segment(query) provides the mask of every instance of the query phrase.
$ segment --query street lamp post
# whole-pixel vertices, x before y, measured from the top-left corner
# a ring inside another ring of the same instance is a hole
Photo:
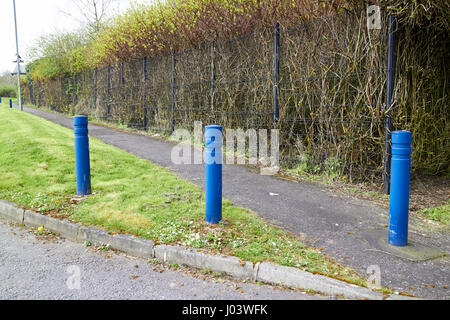
[[[18,37],[17,26],[16,9],[15,0],[13,0],[14,14],[15,30],[16,44],[17,66],[18,86],[18,90],[19,106],[21,111],[23,111],[22,101],[21,92],[20,71],[20,63],[21,59],[19,54]]]

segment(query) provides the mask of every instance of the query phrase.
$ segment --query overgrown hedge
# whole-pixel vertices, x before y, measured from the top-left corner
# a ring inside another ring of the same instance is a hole
[[[0,97],[8,97],[15,98],[16,96],[16,88],[12,86],[0,84]]]
[[[86,67],[73,68],[78,72],[63,73],[51,78],[34,77],[33,85],[35,104],[51,106],[60,111],[79,111],[146,129],[169,131],[173,120],[176,127],[191,127],[194,121],[209,122],[213,120],[229,128],[273,128],[273,68],[274,22],[281,22],[280,93],[280,120],[276,126],[281,129],[283,163],[290,166],[301,165],[311,172],[329,169],[360,179],[380,179],[383,166],[387,40],[386,12],[390,12],[398,16],[396,81],[393,108],[388,111],[394,120],[394,129],[404,129],[413,131],[413,169],[436,173],[448,172],[449,157],[448,142],[448,39],[449,3],[445,1],[399,1],[391,8],[383,1],[379,3],[383,10],[382,30],[366,30],[366,4],[362,1],[284,1],[279,0],[255,1],[190,0],[186,1],[171,1],[156,7],[138,6],[108,24],[95,42],[79,50],[78,59],[83,59],[82,51],[90,54]],[[175,108],[172,114],[172,59],[171,52],[175,52]]]

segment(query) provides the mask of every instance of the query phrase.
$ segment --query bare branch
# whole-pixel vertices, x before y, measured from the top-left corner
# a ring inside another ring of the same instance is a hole
[[[84,22],[91,28],[93,32],[97,32],[101,29],[102,25],[110,10],[113,4],[119,0],[70,0],[77,8],[81,15],[82,15],[83,19],[79,19],[72,13],[66,11],[62,9],[59,9],[62,13],[81,23]]]

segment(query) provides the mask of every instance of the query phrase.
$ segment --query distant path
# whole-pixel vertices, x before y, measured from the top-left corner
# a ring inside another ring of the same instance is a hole
[[[411,262],[380,251],[377,240],[387,234],[388,212],[372,203],[334,194],[314,184],[283,180],[272,176],[264,176],[250,172],[246,167],[235,165],[223,165],[223,195],[235,204],[251,209],[268,221],[298,235],[307,235],[307,243],[323,249],[328,254],[344,264],[352,267],[365,277],[369,265],[379,265],[382,273],[382,284],[403,292],[408,292],[418,296],[434,298],[450,298],[449,290],[441,287],[450,285],[450,259],[446,258],[433,260],[426,262]],[[89,124],[90,135],[133,154],[168,168],[203,188],[204,184],[204,165],[174,165],[171,161],[171,152],[173,144],[159,140],[101,126]],[[411,221],[410,228],[410,239],[425,245],[436,246],[450,254],[450,232],[421,235],[425,232]],[[72,118],[60,114],[45,112],[38,109],[24,108],[25,111],[72,129]]]

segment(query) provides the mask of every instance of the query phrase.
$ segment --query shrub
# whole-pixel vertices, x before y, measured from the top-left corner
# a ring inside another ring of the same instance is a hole
[[[0,97],[6,97],[15,98],[16,96],[16,88],[12,86],[8,85],[1,85],[0,83]]]

